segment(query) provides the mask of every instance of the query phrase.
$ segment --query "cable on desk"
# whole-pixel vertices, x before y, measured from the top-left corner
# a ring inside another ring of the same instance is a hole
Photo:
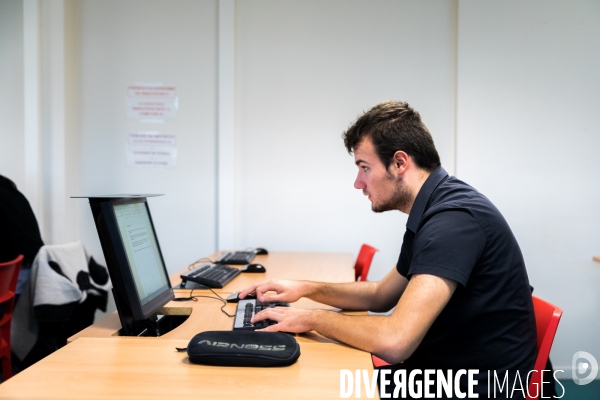
[[[215,292],[212,288],[208,288],[211,292],[217,296],[218,297],[204,296],[203,295],[197,296],[193,296],[193,291],[197,288],[194,288],[190,293],[189,297],[176,298],[172,301],[197,301],[198,298],[203,297],[201,298],[206,298],[218,300],[222,301],[224,303],[221,309],[222,312],[229,317],[234,317],[234,315],[231,315],[227,313],[224,309],[224,308],[227,304],[226,300],[224,299]],[[177,347],[175,348],[177,352],[183,352],[187,351],[187,347],[183,348],[179,348]]]
[[[193,291],[197,288],[193,288],[191,292],[189,297],[179,297],[172,300],[175,301],[199,301],[196,299],[201,298],[207,298],[212,299],[219,300],[223,302],[223,306],[220,308],[222,313],[223,313],[229,317],[233,318],[234,316],[235,315],[231,315],[224,310],[224,308],[227,304],[227,301],[217,294],[212,288],[208,288],[216,297],[200,295],[193,296]]]

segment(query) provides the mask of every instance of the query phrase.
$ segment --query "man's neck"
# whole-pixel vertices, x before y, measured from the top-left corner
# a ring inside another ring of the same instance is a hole
[[[408,215],[409,215],[417,196],[426,180],[430,176],[431,172],[418,168],[420,169],[415,169],[413,174],[409,174],[404,178],[405,184],[411,194],[410,201],[406,204],[405,209],[400,209],[400,211]]]

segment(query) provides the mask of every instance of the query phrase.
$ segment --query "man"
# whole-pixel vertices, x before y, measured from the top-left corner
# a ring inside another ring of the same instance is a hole
[[[372,353],[395,365],[394,369],[479,369],[477,392],[487,394],[489,370],[502,379],[508,370],[508,382],[512,386],[517,370],[524,381],[536,358],[536,331],[530,288],[523,258],[515,238],[501,214],[489,200],[470,186],[447,174],[442,167],[430,133],[422,122],[419,114],[406,103],[389,101],[379,104],[361,116],[343,135],[347,150],[354,155],[358,173],[354,186],[368,196],[374,212],[398,210],[409,215],[397,266],[378,282],[327,283],[273,280],[260,282],[242,291],[240,299],[255,291],[260,301],[280,301],[293,302],[303,297],[346,310],[394,311],[388,316],[347,316],[336,312],[290,308],[268,309],[256,315],[253,321],[269,319],[279,322],[264,331],[304,332],[314,330],[325,336]]]

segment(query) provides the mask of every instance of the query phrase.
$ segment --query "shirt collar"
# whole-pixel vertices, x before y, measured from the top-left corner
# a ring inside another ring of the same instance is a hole
[[[433,192],[441,182],[449,174],[440,166],[431,172],[429,176],[424,183],[416,197],[408,217],[406,227],[415,234],[430,198]]]

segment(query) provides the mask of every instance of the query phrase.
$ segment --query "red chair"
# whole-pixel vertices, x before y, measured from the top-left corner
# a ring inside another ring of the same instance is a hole
[[[528,396],[528,399],[538,399],[539,397],[542,379],[541,371],[545,369],[559,322],[563,312],[561,309],[535,296],[532,296],[536,321],[537,337],[537,346],[538,352],[534,366],[534,372],[531,373],[528,389],[528,393],[537,394],[535,397]],[[391,364],[372,354],[372,360],[374,367],[383,367]],[[545,381],[549,380],[546,376]]]
[[[14,307],[15,293],[19,273],[22,265],[23,255],[19,255],[16,259],[5,263],[0,263],[0,303],[4,308],[3,313],[0,317],[0,360],[2,364],[2,374],[4,382],[12,376],[12,368],[10,348],[10,342],[11,320]]]
[[[391,365],[382,359],[372,354],[372,362],[375,368],[376,367],[381,367]]]
[[[366,281],[369,269],[374,255],[377,249],[367,244],[363,244],[360,250],[354,267],[355,271],[355,277],[356,281]]]
[[[528,389],[528,394],[536,394],[536,396],[528,396],[528,399],[538,399],[540,394],[542,379],[541,371],[545,369],[559,322],[563,312],[561,309],[535,296],[532,295],[535,314],[537,333],[537,346],[538,352],[534,367],[534,372],[531,373]],[[549,381],[548,376],[544,380]]]

